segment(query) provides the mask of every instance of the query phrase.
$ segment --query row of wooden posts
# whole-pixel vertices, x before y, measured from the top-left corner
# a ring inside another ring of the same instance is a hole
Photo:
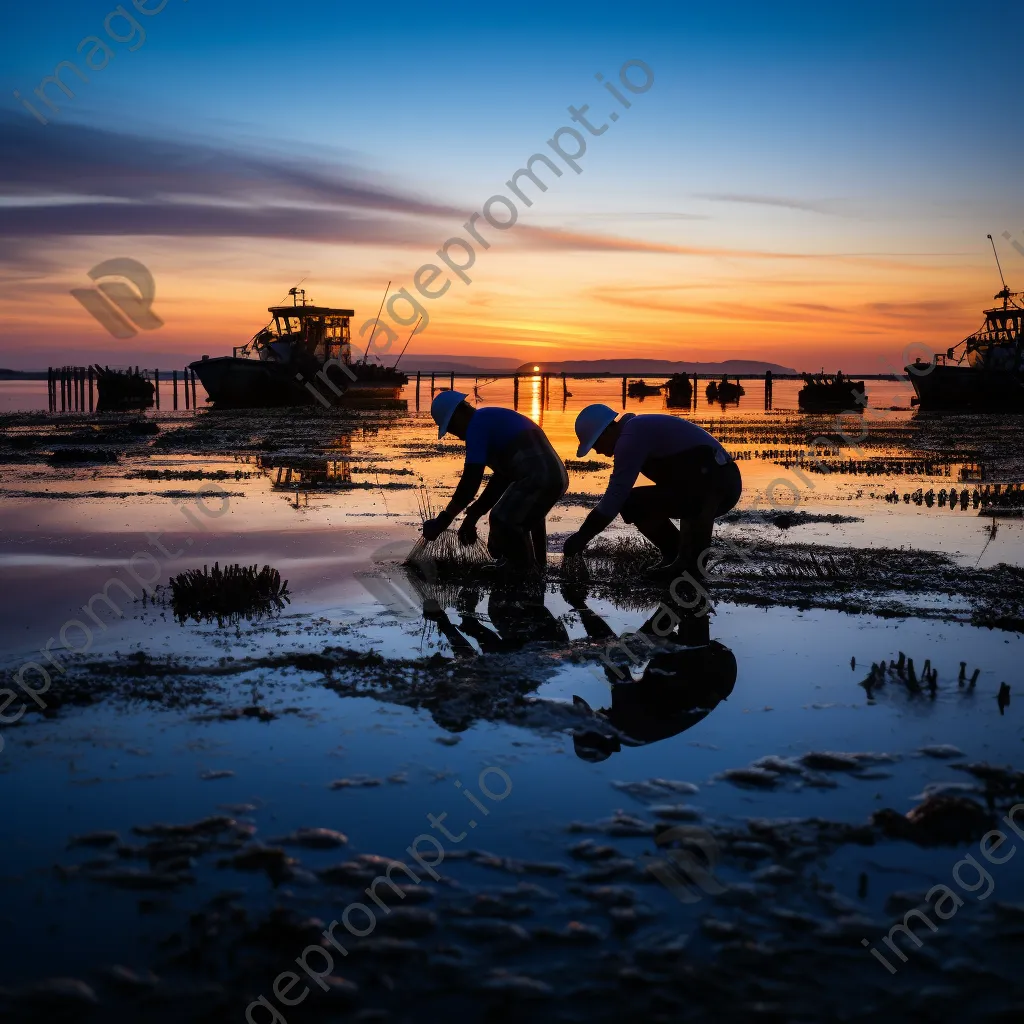
[[[520,386],[520,375],[532,380],[538,376],[540,380],[540,403],[542,407],[548,407],[550,400],[551,377],[560,378],[563,403],[570,397],[567,381],[567,375],[564,371],[559,374],[545,372],[537,373],[513,374],[513,407],[518,410]],[[430,393],[432,399],[438,388],[437,379],[449,378],[449,389],[455,390],[456,372],[452,371],[448,374],[430,372]],[[766,371],[764,378],[764,394],[765,410],[773,409],[773,376],[771,371]],[[692,377],[692,390],[691,399],[692,407],[696,409],[698,402],[699,375],[695,372]],[[424,374],[420,371],[416,372],[415,392],[416,410],[420,409],[421,384]],[[626,407],[629,375],[622,375],[621,380],[621,400],[623,408]],[[487,382],[508,377],[507,374],[486,377]],[[708,381],[721,379],[720,375],[707,376]],[[585,375],[571,375],[577,379],[590,379]],[[480,376],[474,376],[474,389],[480,380]]]
[[[48,390],[48,406],[50,411],[94,411],[98,400],[98,389],[99,375],[94,367],[63,366],[48,368],[47,384]],[[185,409],[198,408],[196,392],[196,376],[194,371],[186,368],[181,371],[164,372],[163,381],[171,384],[173,410],[179,409],[179,372]],[[134,372],[154,385],[154,404],[156,409],[161,409],[161,371],[136,368]]]

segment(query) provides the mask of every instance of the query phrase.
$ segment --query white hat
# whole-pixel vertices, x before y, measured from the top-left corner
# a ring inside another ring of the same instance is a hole
[[[580,443],[577,452],[577,458],[581,458],[591,450],[604,430],[616,419],[617,413],[607,405],[599,404],[593,404],[584,408],[578,415],[575,422],[575,431]]]
[[[450,421],[457,407],[467,398],[466,394],[452,390],[446,390],[438,393],[433,400],[431,406],[431,415],[439,427],[438,439],[443,438],[448,431]]]

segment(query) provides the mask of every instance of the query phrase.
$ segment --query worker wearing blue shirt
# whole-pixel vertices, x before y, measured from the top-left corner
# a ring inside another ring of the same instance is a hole
[[[423,524],[423,536],[431,541],[441,534],[465,508],[466,515],[458,536],[464,546],[476,541],[476,525],[483,516],[490,512],[488,548],[500,568],[524,572],[535,571],[546,561],[546,515],[569,487],[565,465],[542,430],[532,420],[512,410],[496,407],[475,409],[465,401],[466,395],[456,391],[442,391],[433,399],[431,413],[439,429],[439,439],[450,433],[466,441],[466,459],[462,477],[447,507],[436,518]],[[493,471],[490,481],[478,499],[474,501],[487,467]]]

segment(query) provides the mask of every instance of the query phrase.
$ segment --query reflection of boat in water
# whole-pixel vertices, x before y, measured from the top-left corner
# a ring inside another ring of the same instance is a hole
[[[343,403],[349,406],[354,398],[366,398],[379,407],[382,402],[398,402],[401,389],[409,379],[394,367],[352,359],[350,332],[351,309],[307,305],[304,290],[293,288],[289,293],[293,298],[293,306],[268,307],[273,320],[244,346],[236,347],[232,356],[206,357],[190,364],[215,405],[234,407],[257,407],[319,404],[326,407]]]
[[[687,373],[677,373],[668,379],[664,386],[666,392],[667,404],[670,408],[690,407],[693,394],[693,386]]]
[[[331,445],[329,452],[318,456],[305,455],[285,451],[258,455],[256,459],[257,467],[268,477],[274,490],[295,491],[326,490],[342,490],[353,486],[351,469],[352,451],[352,434],[346,431],[339,434]]]
[[[115,370],[95,364],[98,398],[97,412],[148,408],[154,404],[154,385],[143,377],[137,369],[124,371]]]
[[[920,405],[922,410],[952,410],[967,409],[977,412],[1024,411],[1024,292],[1010,292],[999,268],[1003,287],[994,297],[1001,305],[984,311],[985,321],[981,328],[942,355],[937,355],[933,364],[919,359],[905,367],[916,393],[912,403]]]
[[[651,396],[660,396],[662,392],[661,386],[648,384],[643,380],[633,380],[628,383],[627,390],[628,397],[641,399]]]
[[[815,374],[803,374],[804,385],[798,393],[798,405],[801,410],[811,412],[862,411],[867,404],[865,382],[852,380],[846,377],[840,371],[833,375],[823,373]]]
[[[352,487],[351,464],[348,458],[333,459],[313,457],[294,457],[280,458],[272,456],[258,456],[257,461],[258,468],[266,474],[275,490],[285,490],[294,491],[346,489]]]
[[[745,390],[738,380],[734,383],[723,376],[721,381],[710,381],[705,390],[706,396],[709,403],[717,402],[721,404],[738,404],[741,397],[745,394]]]

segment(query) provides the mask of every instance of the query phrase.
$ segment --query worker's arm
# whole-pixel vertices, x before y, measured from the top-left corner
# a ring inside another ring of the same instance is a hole
[[[566,540],[563,546],[564,554],[570,556],[582,553],[586,546],[611,523],[612,517],[605,516],[596,509],[593,509],[581,525],[578,531]]]
[[[511,479],[496,473],[492,476],[480,497],[466,509],[466,514],[457,534],[464,547],[474,544],[478,541],[477,526],[478,521],[491,510],[511,484]]]
[[[645,450],[631,438],[623,435],[616,446],[613,469],[606,492],[596,507],[587,517],[577,532],[566,540],[562,550],[567,556],[581,553],[587,545],[611,523],[624,505],[640,473],[645,457]]]
[[[498,473],[494,473],[478,499],[466,509],[466,520],[478,521],[491,510],[511,484],[511,479]]]
[[[435,518],[423,523],[423,535],[428,540],[433,540],[448,528],[461,511],[471,502],[481,484],[486,464],[466,462],[462,477],[446,508]]]

